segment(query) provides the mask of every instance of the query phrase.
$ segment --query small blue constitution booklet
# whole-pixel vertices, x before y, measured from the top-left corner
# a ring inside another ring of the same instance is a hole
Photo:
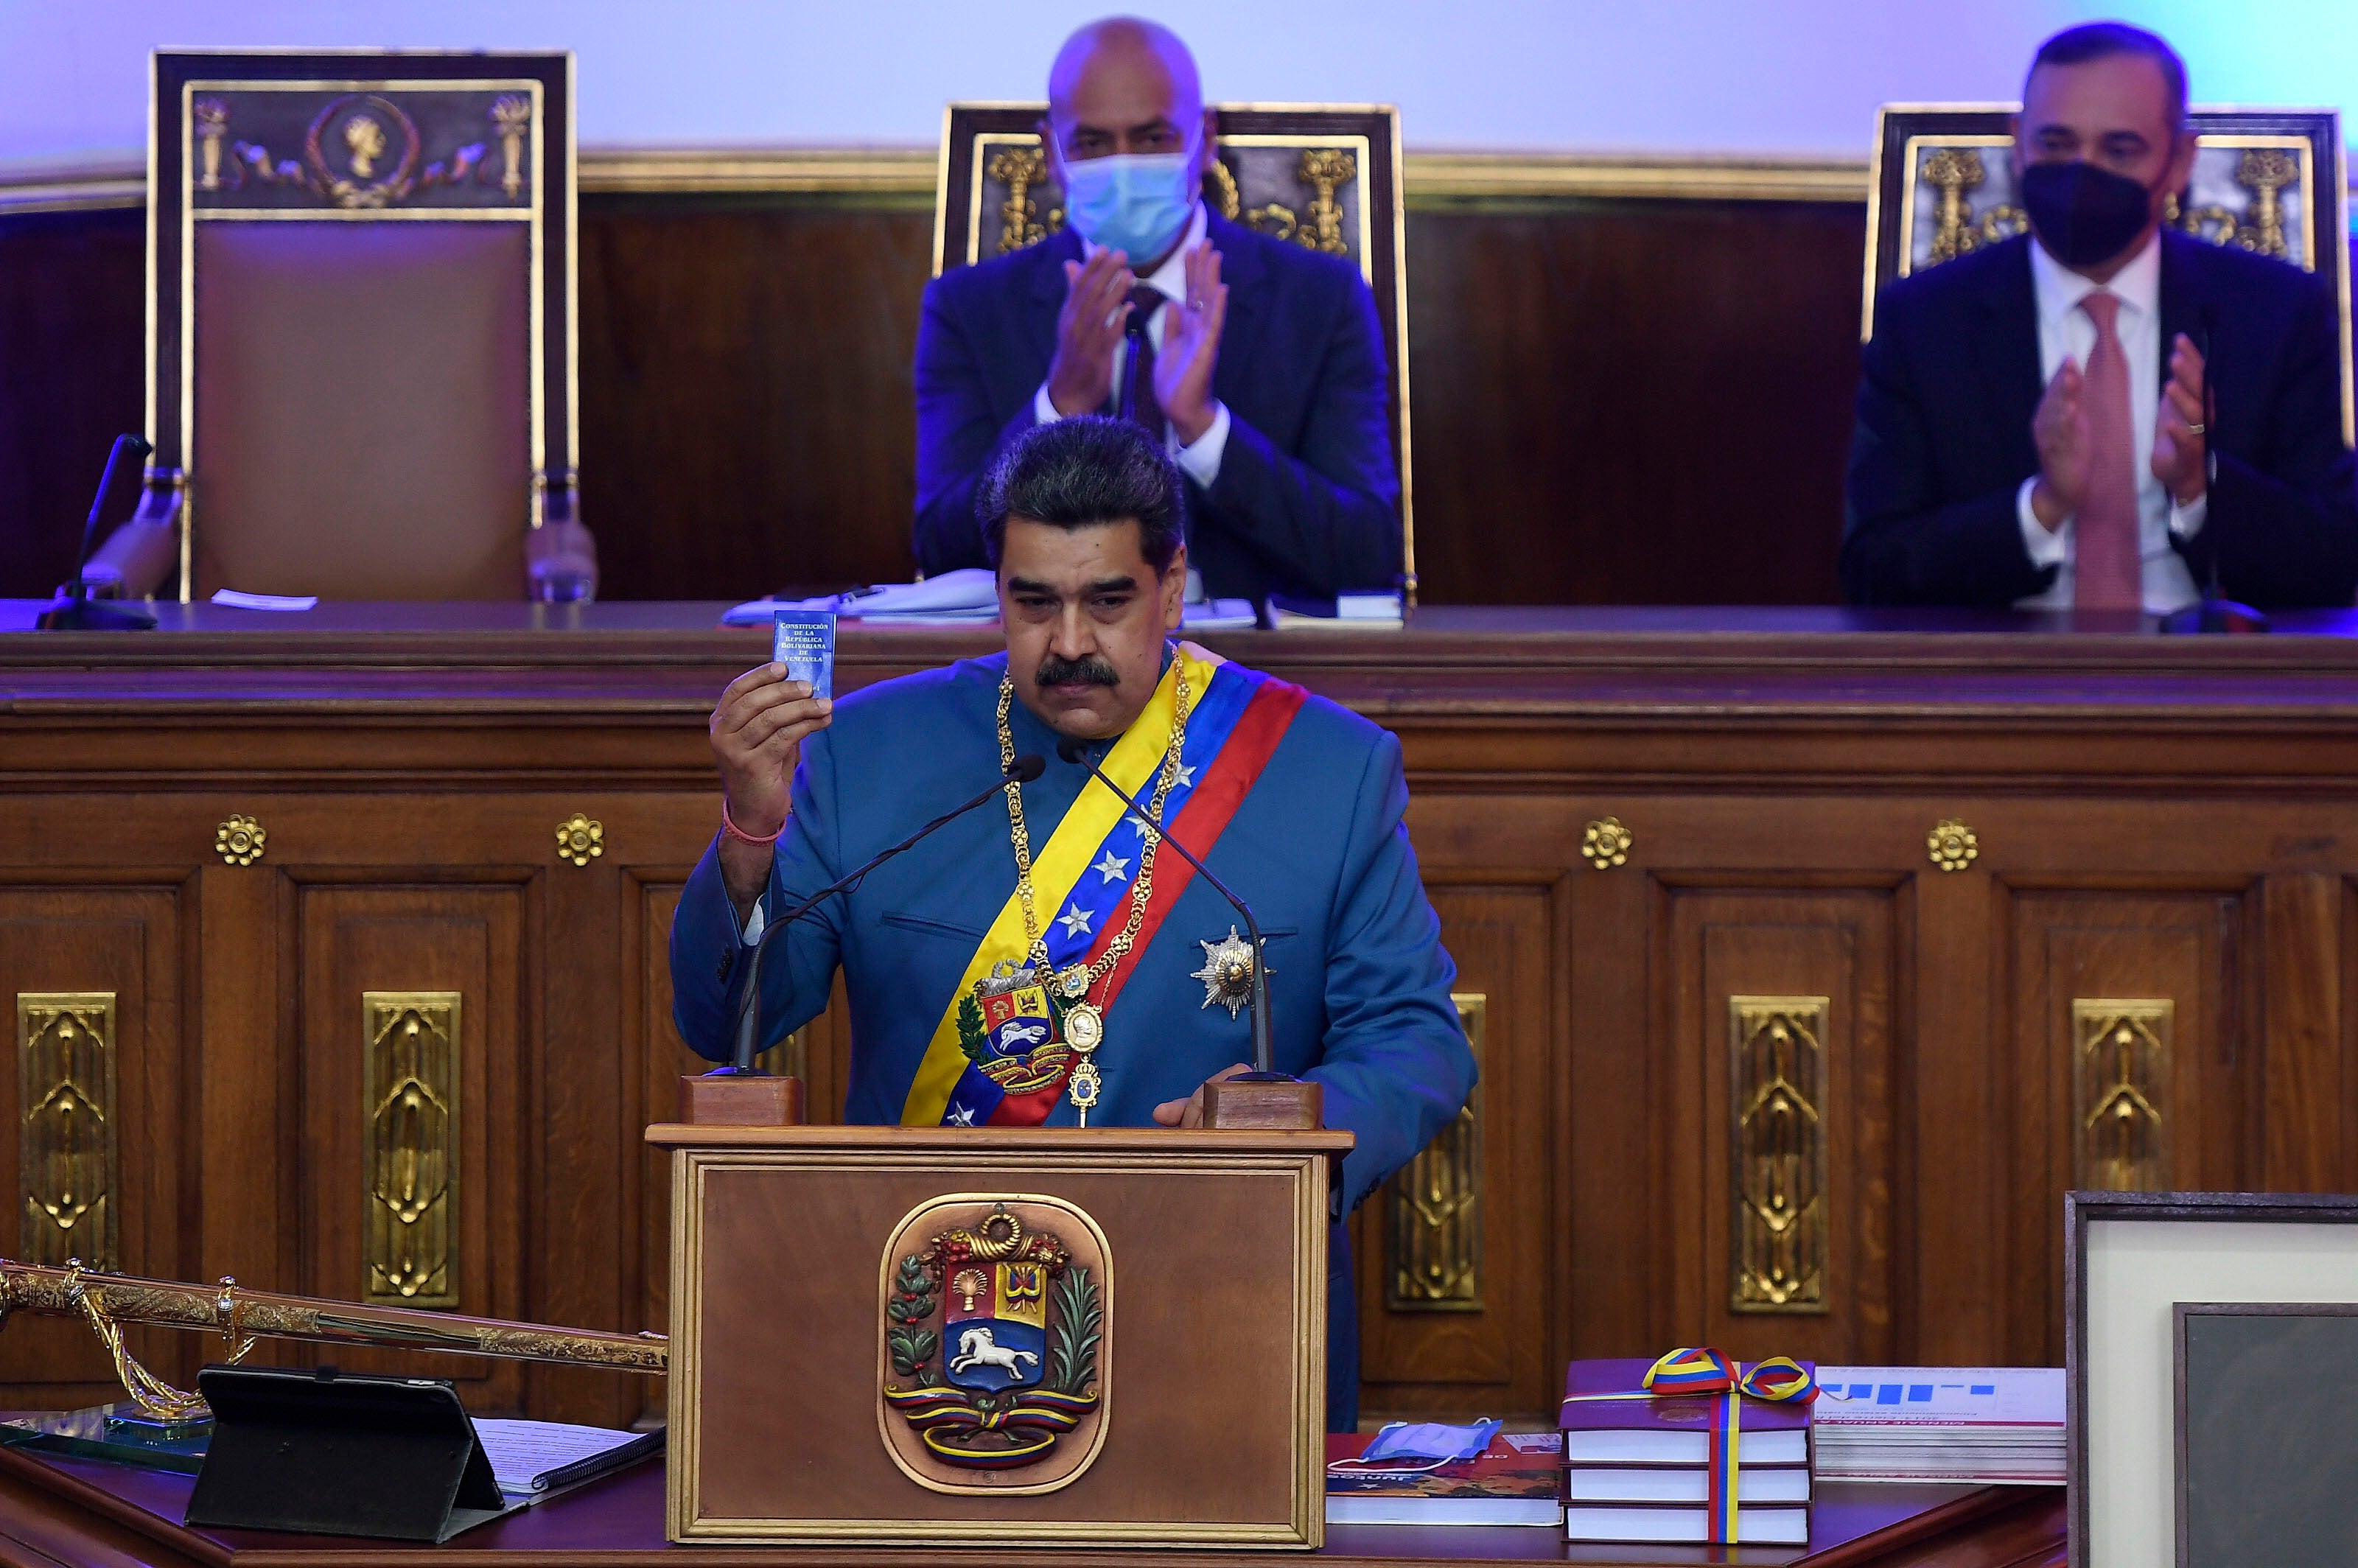
[[[832,611],[781,610],[775,612],[773,661],[786,665],[791,679],[808,682],[815,697],[831,700],[837,624],[837,616]]]

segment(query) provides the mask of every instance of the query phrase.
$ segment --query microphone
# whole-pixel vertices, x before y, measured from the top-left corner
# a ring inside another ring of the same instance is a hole
[[[1035,782],[1044,772],[1044,762],[1037,753],[1026,753],[1009,763],[1000,779],[955,808],[936,817],[879,853],[840,879],[811,894],[793,910],[766,925],[750,957],[744,995],[738,1008],[731,1065],[716,1070],[716,1074],[758,1076],[753,1065],[760,1035],[760,970],[763,956],[775,935],[803,918],[831,895],[853,890],[864,877],[885,861],[904,851],[946,825],[1000,794],[1008,784]]]
[[[1133,808],[1159,842],[1176,850],[1241,915],[1254,952],[1250,980],[1254,1071],[1244,1077],[1255,1081],[1286,1080],[1287,1076],[1274,1072],[1271,1014],[1263,938],[1249,906],[1184,845],[1166,833],[1146,806],[1115,784],[1097,764],[1087,760],[1084,742],[1068,737],[1060,741],[1057,750],[1061,760],[1086,765],[1099,783]]]
[[[2160,629],[2165,634],[2262,634],[2271,630],[2266,616],[2256,609],[2225,598],[2221,581],[2218,551],[2212,551],[2202,598],[2197,604],[2164,616]],[[2215,475],[2215,463],[2212,463],[2217,422],[2215,387],[2211,361],[2214,308],[2208,299],[2200,305],[2194,345],[2204,364],[2203,382],[2205,460]],[[2209,503],[2216,507],[2215,492]],[[2215,520],[2209,520],[2205,526],[2215,526]]]
[[[127,486],[136,486],[137,465],[152,452],[152,448],[142,437],[126,433],[116,437],[86,523],[72,580],[60,589],[53,602],[36,619],[37,629],[70,631],[152,629],[157,622],[153,612],[140,606],[92,602],[85,573],[90,558],[97,547],[105,517],[126,510],[119,503]]]

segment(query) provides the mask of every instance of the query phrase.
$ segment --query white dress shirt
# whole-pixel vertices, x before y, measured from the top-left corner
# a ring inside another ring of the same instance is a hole
[[[1224,403],[1216,401],[1211,426],[1194,442],[1182,444],[1174,427],[1167,433],[1168,449],[1182,471],[1201,487],[1208,489],[1218,477],[1232,418]],[[1184,259],[1206,242],[1207,224],[1206,210],[1199,200],[1184,240],[1154,272],[1138,280],[1172,301],[1184,303],[1185,296]],[[1033,408],[1038,424],[1051,424],[1065,416],[1055,408],[1044,382],[1035,394]],[[1164,340],[1165,310],[1158,308],[1148,319],[1145,330],[1150,343],[1159,356]],[[1126,368],[1127,336],[1116,349],[1113,383],[1119,393]]]
[[[2099,285],[2056,261],[2034,237],[2030,249],[2042,383],[2051,382],[2067,358],[2083,368],[2096,339],[2093,322],[2079,307],[2082,298],[2102,286],[2122,300],[2115,325],[2129,373],[2131,432],[2137,491],[2144,602],[2148,613],[2167,613],[2194,603],[2201,597],[2185,561],[2171,546],[2171,536],[2190,542],[2207,517],[2207,493],[2188,505],[2178,505],[2150,467],[2167,355],[2159,321],[2160,241],[2158,235],[2106,285]],[[2036,474],[2017,492],[2017,517],[2024,543],[2034,566],[2060,565],[2058,575],[2047,590],[2017,600],[2017,608],[2069,610],[2073,604],[2074,521],[2067,517],[2052,533],[2039,521],[2031,503]]]

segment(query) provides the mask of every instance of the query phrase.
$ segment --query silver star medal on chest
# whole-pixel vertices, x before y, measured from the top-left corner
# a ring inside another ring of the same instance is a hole
[[[1202,1006],[1206,1009],[1217,1003],[1227,1006],[1233,1020],[1249,1001],[1255,957],[1251,947],[1232,925],[1227,937],[1217,942],[1197,939],[1206,953],[1206,966],[1190,976],[1206,983],[1206,994]]]

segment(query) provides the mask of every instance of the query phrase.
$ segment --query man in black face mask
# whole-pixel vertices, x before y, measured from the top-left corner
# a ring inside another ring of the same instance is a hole
[[[2213,244],[2162,222],[2171,197],[2185,190],[2195,157],[2182,63],[2161,38],[2118,23],[2069,28],[2043,44],[2028,76],[2013,154],[2017,192],[2033,232],[1896,281],[1879,298],[1858,396],[1841,574],[1852,602],[2165,612],[2194,603],[2208,589],[2265,608],[2350,604],[2358,587],[2358,492],[2343,424],[2339,316],[2326,279],[2238,248]]]

